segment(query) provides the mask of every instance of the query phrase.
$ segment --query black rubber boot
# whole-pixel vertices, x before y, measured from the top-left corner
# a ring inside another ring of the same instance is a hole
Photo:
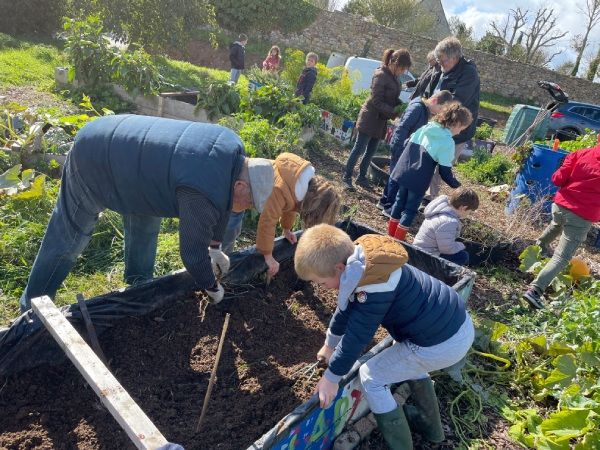
[[[364,176],[359,175],[359,176],[356,180],[356,184],[364,188],[365,189],[371,189],[372,186],[369,180]]]
[[[386,442],[390,450],[412,450],[413,446],[411,432],[409,427],[402,407],[399,407],[394,410],[383,414],[374,414],[378,427]]]
[[[433,382],[429,377],[425,379],[407,381],[411,391],[411,398],[414,405],[405,404],[403,408],[410,427],[430,442],[439,443],[445,440],[439,409],[438,399],[435,393]]]

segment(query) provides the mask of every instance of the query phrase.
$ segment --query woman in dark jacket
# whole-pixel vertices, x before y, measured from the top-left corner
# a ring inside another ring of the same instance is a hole
[[[359,168],[359,175],[356,181],[361,186],[367,188],[371,186],[366,178],[367,169],[378,145],[379,141],[385,137],[387,121],[397,116],[397,108],[400,103],[399,97],[401,89],[401,84],[397,77],[409,69],[412,63],[408,50],[404,49],[395,50],[387,48],[383,55],[381,67],[377,68],[372,79],[370,95],[361,108],[356,125],[358,135],[355,144],[347,161],[343,181],[346,190],[354,190],[352,183],[353,170],[359,157],[363,155]]]

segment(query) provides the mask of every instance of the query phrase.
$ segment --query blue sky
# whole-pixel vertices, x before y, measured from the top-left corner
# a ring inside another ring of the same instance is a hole
[[[473,28],[475,37],[479,38],[484,35],[492,19],[501,24],[510,10],[519,7],[523,10],[529,9],[533,14],[541,5],[554,9],[555,16],[559,17],[558,22],[561,32],[569,31],[568,35],[556,44],[552,51],[562,51],[553,60],[550,66],[555,67],[565,61],[575,59],[575,54],[570,47],[570,40],[574,33],[580,33],[584,31],[586,19],[579,11],[577,5],[585,7],[585,0],[546,0],[542,1],[522,0],[518,1],[514,0],[442,0],[447,19],[457,16],[469,26]],[[587,62],[594,54],[600,42],[600,23],[591,33],[586,53],[585,52],[582,66],[587,66]]]

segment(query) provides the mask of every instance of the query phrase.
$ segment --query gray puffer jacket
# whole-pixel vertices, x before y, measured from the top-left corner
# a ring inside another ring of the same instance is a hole
[[[424,211],[425,218],[413,242],[413,245],[431,254],[438,256],[441,254],[454,254],[465,249],[464,244],[455,240],[459,237],[462,226],[457,210],[450,205],[448,196],[442,195],[436,198],[428,204]]]

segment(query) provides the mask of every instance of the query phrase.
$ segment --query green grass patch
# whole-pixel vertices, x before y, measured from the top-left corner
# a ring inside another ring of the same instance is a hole
[[[527,100],[519,98],[508,97],[497,94],[489,93],[485,92],[481,92],[480,97],[480,107],[501,113],[510,114],[514,105],[519,104],[528,104],[531,103]]]
[[[0,88],[4,88],[16,86],[31,86],[43,90],[49,91],[54,84],[54,68],[66,64],[65,59],[58,46],[52,42],[41,42],[18,40],[4,34],[0,34]]]

